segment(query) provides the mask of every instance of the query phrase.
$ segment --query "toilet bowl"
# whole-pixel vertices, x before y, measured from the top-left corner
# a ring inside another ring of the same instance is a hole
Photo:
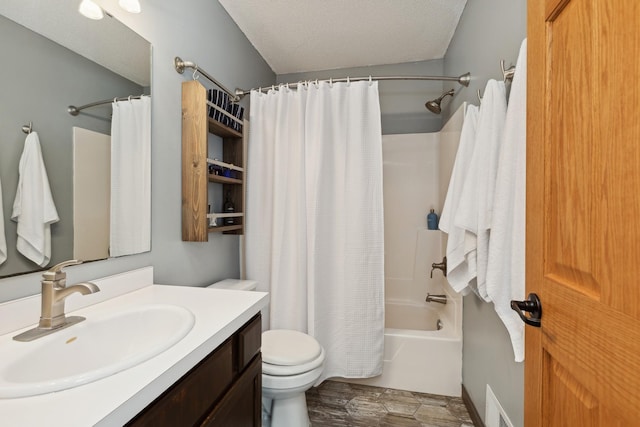
[[[277,329],[262,332],[262,373],[263,427],[298,427],[310,425],[307,409],[305,393],[321,376],[324,366],[325,353],[323,348],[313,337],[298,331]],[[243,280],[227,279],[209,286],[213,288],[218,288],[244,290],[255,290],[258,282]]]
[[[263,372],[262,377],[263,405],[270,416],[270,427],[306,426],[310,425],[308,416],[305,393],[318,379],[322,373],[324,365],[325,354],[324,350],[314,338],[301,332],[290,330],[269,330],[262,333]]]

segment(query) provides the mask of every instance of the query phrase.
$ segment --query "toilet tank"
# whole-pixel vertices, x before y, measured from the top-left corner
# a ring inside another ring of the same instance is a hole
[[[256,289],[257,285],[257,281],[251,280],[230,279],[227,279],[214,283],[208,286],[208,288],[229,289],[238,290],[252,291]]]

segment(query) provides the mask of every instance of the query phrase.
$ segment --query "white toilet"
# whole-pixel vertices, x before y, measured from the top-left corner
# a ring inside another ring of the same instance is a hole
[[[321,345],[312,337],[301,332],[290,330],[269,330],[262,333],[262,384],[263,406],[263,427],[304,427],[310,425],[307,409],[305,393],[318,379],[322,372],[324,365],[325,352]],[[255,290],[258,282],[247,280],[227,279],[208,286],[214,288],[245,290]]]

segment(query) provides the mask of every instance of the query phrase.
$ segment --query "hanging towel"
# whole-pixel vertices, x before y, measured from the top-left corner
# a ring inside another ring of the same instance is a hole
[[[486,270],[488,258],[489,240],[495,183],[506,112],[506,93],[504,81],[489,80],[486,85],[478,120],[474,150],[454,221],[455,225],[468,231],[467,238],[467,245],[471,247],[475,246],[476,250],[467,252],[467,264],[472,265],[475,261],[476,269],[476,287],[471,287],[484,301],[490,301],[489,297],[486,292]]]
[[[0,184],[0,265],[6,261],[7,257],[7,250],[4,223],[3,203],[1,182]]]
[[[510,334],[516,362],[524,361],[524,324],[519,317],[510,307],[510,299],[524,300],[525,291],[525,224],[526,156],[526,38],[521,45],[511,90],[504,131],[497,176],[492,219],[487,274],[487,293],[493,302],[495,310]]]
[[[51,248],[50,225],[60,220],[53,200],[40,146],[39,138],[36,132],[32,132],[26,137],[24,149],[19,164],[19,180],[11,219],[17,223],[17,250],[40,267],[44,267],[49,264],[51,256]]]
[[[467,105],[458,148],[444,205],[439,223],[439,229],[448,234],[446,250],[447,262],[447,279],[454,290],[466,294],[468,290],[468,285],[470,280],[468,264],[466,262],[465,238],[466,230],[455,226],[454,217],[457,210],[464,182],[474,148],[478,115],[478,108],[474,105]]]

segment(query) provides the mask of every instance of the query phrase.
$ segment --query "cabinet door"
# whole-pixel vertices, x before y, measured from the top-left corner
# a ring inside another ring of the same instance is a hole
[[[233,381],[233,352],[232,340],[228,340],[188,373],[134,419],[127,424],[128,427],[161,427],[190,426],[195,425],[222,395]]]
[[[261,374],[262,363],[261,356],[258,355],[230,389],[223,399],[203,422],[201,426],[212,427],[226,427],[230,426],[239,427],[261,427]]]

